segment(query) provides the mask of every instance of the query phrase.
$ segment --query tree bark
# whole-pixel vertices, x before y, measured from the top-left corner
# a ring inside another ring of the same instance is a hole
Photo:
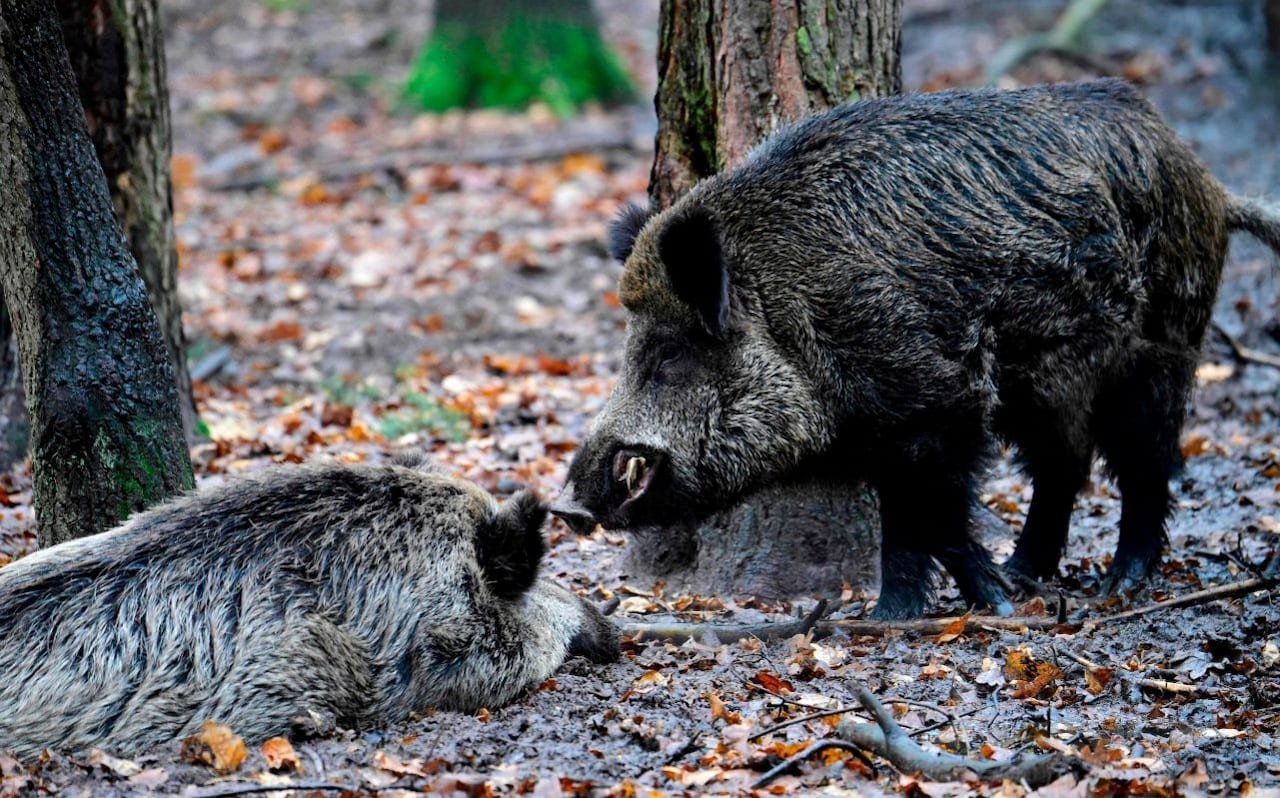
[[[7,471],[26,457],[30,432],[30,423],[24,402],[19,355],[7,308],[0,301],[0,471]]]
[[[116,223],[104,175],[88,132],[57,17],[49,0],[0,0],[0,229],[0,279],[17,340],[32,429],[33,489],[39,541],[42,547],[110,528],[132,513],[193,485],[173,373],[165,342],[134,261]]]
[[[1266,19],[1267,39],[1268,48],[1273,55],[1280,57],[1280,0],[1264,0],[1264,11]]]
[[[63,33],[93,143],[106,176],[114,209],[145,284],[150,302],[159,320],[175,376],[185,431],[190,439],[194,434],[197,418],[186,358],[186,345],[177,286],[177,252],[173,221],[170,173],[171,132],[163,38],[157,0],[56,0]]]
[[[700,179],[739,162],[756,144],[784,123],[846,101],[897,92],[900,88],[900,0],[662,0],[659,37],[659,86],[655,103],[659,121],[650,186],[651,205],[665,207]],[[627,552],[629,570],[663,579],[677,589],[700,593],[749,593],[771,599],[817,594],[838,595],[844,583],[870,588],[878,581],[879,518],[875,499],[869,489],[818,479],[800,479],[767,487],[701,524],[636,531]]]
[[[900,0],[662,0],[658,58],[659,86],[655,102],[659,123],[649,194],[656,207],[665,207],[697,181],[739,161],[755,145],[784,122],[851,100],[900,91]]]

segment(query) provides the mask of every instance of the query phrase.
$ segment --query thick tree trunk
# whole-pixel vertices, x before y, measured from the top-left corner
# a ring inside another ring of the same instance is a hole
[[[900,0],[663,0],[661,8],[658,93],[655,101],[659,122],[649,196],[654,207],[664,207],[702,178],[739,162],[756,144],[783,123],[845,101],[896,92],[900,87]],[[875,499],[868,489],[824,480],[803,480],[766,487],[737,506],[698,525],[637,531],[627,552],[629,569],[663,579],[681,590],[704,593],[747,593],[771,598],[839,594],[844,583],[870,588],[878,579],[879,522]]]
[[[699,180],[739,161],[750,149],[782,123],[849,100],[900,91],[900,0],[663,0],[661,7],[658,62],[659,86],[655,102],[659,125],[649,194],[657,207],[664,207]]]
[[[7,308],[0,301],[0,471],[7,471],[26,457],[30,430],[29,416],[26,411],[21,381],[21,370],[18,350]]]
[[[1266,22],[1268,47],[1273,55],[1280,57],[1280,0],[1263,0]]]
[[[568,114],[587,102],[613,103],[631,99],[632,93],[626,73],[600,36],[591,0],[437,0],[434,28],[413,66],[405,86],[405,96],[423,110],[436,111],[465,106],[519,108],[539,101],[558,113]]]
[[[55,0],[90,134],[107,179],[115,212],[145,284],[153,308],[159,320],[173,368],[183,414],[184,429],[190,439],[197,420],[186,359],[186,346],[177,287],[177,251],[173,223],[170,171],[171,137],[165,58],[157,0]]]
[[[193,485],[172,368],[163,338],[134,261],[116,223],[104,175],[87,130],[56,14],[49,0],[0,0],[0,229],[0,278],[19,348],[27,406],[32,422],[33,485],[39,543],[44,546],[110,528],[133,512]]]

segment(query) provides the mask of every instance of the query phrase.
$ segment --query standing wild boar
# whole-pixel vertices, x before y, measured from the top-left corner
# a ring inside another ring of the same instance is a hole
[[[0,748],[29,759],[45,748],[73,751],[99,746],[130,753],[194,732],[207,718],[225,723],[252,742],[291,732],[386,725],[427,707],[467,711],[504,704],[552,674],[568,656],[583,655],[599,663],[617,658],[616,633],[596,609],[562,588],[537,578],[546,510],[531,493],[520,493],[500,508],[483,489],[456,479],[402,466],[281,467],[235,483],[175,500],[108,532],[55,546],[0,569]]]
[[[1232,230],[1247,230],[1280,252],[1280,217],[1227,194],[1131,85],[1113,79],[1013,91],[952,91],[863,101],[809,117],[769,139],[740,166],[702,182],[662,214],[625,210],[610,232],[611,252],[626,263],[618,289],[631,321],[618,385],[572,464],[556,511],[573,525],[628,527],[685,521],[730,504],[751,487],[801,469],[870,483],[878,490],[883,532],[880,619],[919,616],[927,602],[935,561],[951,572],[967,602],[1008,612],[1007,583],[970,530],[975,487],[996,436],[1014,444],[1035,488],[1033,502],[1009,569],[1032,578],[1056,573],[1074,499],[1100,450],[1123,495],[1119,542],[1108,578],[1112,590],[1136,587],[1162,555],[1185,404]]]

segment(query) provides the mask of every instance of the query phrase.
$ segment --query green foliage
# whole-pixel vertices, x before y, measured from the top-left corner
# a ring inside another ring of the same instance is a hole
[[[555,114],[568,115],[587,102],[616,103],[630,98],[634,92],[623,68],[593,27],[558,20],[515,16],[493,30],[479,30],[452,21],[437,25],[415,61],[403,91],[407,103],[420,110],[437,111],[460,107],[522,108],[536,102],[545,103]]]
[[[358,382],[338,376],[332,376],[321,382],[320,389],[327,401],[337,405],[356,407],[362,400],[369,401],[377,401],[382,395],[377,387],[367,382]]]
[[[383,415],[380,424],[382,435],[393,440],[411,432],[428,432],[441,439],[458,442],[467,439],[470,428],[469,420],[465,413],[442,405],[430,397],[416,392],[405,395],[403,406],[397,411]]]

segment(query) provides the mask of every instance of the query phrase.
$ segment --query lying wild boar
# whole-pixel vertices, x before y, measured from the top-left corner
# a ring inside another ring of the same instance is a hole
[[[1013,443],[1034,485],[1034,499],[1009,569],[1032,578],[1056,573],[1074,500],[1099,450],[1123,493],[1119,540],[1108,578],[1112,589],[1133,588],[1149,574],[1162,553],[1184,408],[1232,231],[1246,229],[1280,252],[1280,216],[1229,195],[1132,86],[1114,79],[1011,91],[957,91],[869,100],[814,115],[775,135],[738,167],[704,181],[661,214],[626,209],[610,232],[611,252],[625,264],[618,291],[631,319],[618,385],[574,460],[555,511],[577,526],[633,527],[687,521],[731,504],[749,488],[802,469],[871,483],[879,493],[883,532],[880,619],[919,616],[926,604],[936,561],[951,573],[968,603],[1008,612],[1007,583],[970,530],[976,483],[998,437]]]
[[[596,609],[562,588],[537,578],[546,508],[527,492],[499,507],[486,492],[464,481],[407,467],[329,466],[277,468],[226,486],[196,493],[141,514],[117,529],[43,550],[0,570],[0,749],[28,759],[46,748],[74,751],[97,746],[130,753],[191,733],[207,719],[221,721],[252,742],[287,733],[389,724],[426,707],[467,711],[504,704],[552,674],[569,655],[604,663],[617,657],[616,633]]]

